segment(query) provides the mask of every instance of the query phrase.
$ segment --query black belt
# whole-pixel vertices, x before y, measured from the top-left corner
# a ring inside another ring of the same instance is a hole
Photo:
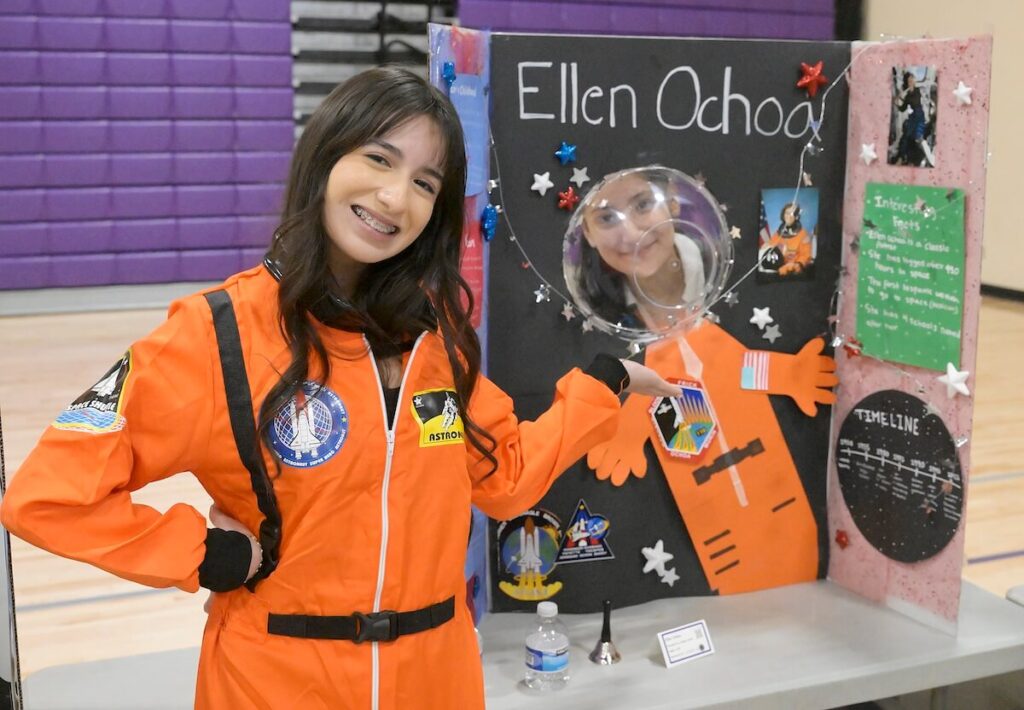
[[[709,464],[694,470],[693,475],[698,486],[709,481],[714,474],[731,467],[750,457],[764,453],[764,446],[759,438],[752,441],[745,447],[732,449],[722,454]]]
[[[454,617],[455,601],[454,596],[441,602],[418,610],[406,612],[383,611],[368,613],[357,612],[348,616],[329,616],[268,614],[268,634],[304,638],[342,640],[349,640],[359,643],[366,641],[391,641],[400,636],[424,631],[438,627]]]

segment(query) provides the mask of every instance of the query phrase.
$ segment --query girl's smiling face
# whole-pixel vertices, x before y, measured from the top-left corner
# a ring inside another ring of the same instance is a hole
[[[596,193],[584,212],[583,233],[588,243],[596,250],[607,265],[621,273],[645,278],[654,273],[674,255],[674,228],[671,220],[674,216],[663,189],[639,175],[624,175],[611,180]]]
[[[438,125],[428,116],[419,116],[343,156],[332,168],[325,191],[322,220],[331,244],[330,269],[341,282],[354,285],[364,266],[383,261],[400,253],[415,241],[429,222],[442,184],[445,146]]]

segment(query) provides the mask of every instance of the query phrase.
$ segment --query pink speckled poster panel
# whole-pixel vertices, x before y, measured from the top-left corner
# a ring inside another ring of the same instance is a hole
[[[842,279],[837,333],[847,338],[855,336],[858,274],[858,254],[853,244],[862,226],[866,183],[873,182],[959,188],[965,191],[965,274],[960,368],[971,373],[966,384],[973,390],[978,328],[992,41],[990,36],[965,39],[897,41],[885,43],[854,43],[850,83],[846,190],[843,225],[843,253],[846,270]],[[946,628],[955,628],[959,603],[964,536],[963,521],[948,545],[933,557],[917,563],[896,562],[878,552],[860,533],[843,499],[833,454],[828,467],[828,512],[830,531],[829,579],[871,599],[910,612],[913,616]],[[939,372],[850,355],[840,348],[836,356],[841,385],[833,412],[833,438],[855,403],[873,392],[890,389],[901,390],[933,404],[955,440],[965,437],[969,440],[958,450],[963,477],[965,502],[970,459],[970,441],[973,400],[967,397],[948,398],[945,385],[937,381]],[[936,66],[938,86],[935,167],[927,168],[887,165],[886,158],[892,101],[892,67]],[[971,105],[960,105],[953,92],[960,80],[973,89]],[[879,159],[867,165],[861,158],[861,144],[874,144]],[[835,542],[839,531],[844,532],[849,542],[844,549]]]

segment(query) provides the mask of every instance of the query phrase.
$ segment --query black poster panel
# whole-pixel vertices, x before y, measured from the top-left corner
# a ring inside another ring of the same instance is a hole
[[[847,106],[846,84],[840,81],[831,92],[819,127],[821,92],[812,101],[796,85],[802,63],[823,62],[825,76],[837,77],[850,60],[848,43],[514,35],[492,34],[492,129],[496,153],[491,176],[500,179],[502,206],[528,259],[560,292],[567,293],[562,276],[562,241],[570,213],[557,207],[557,193],[569,187],[574,168],[586,168],[591,181],[576,191],[584,194],[603,174],[658,163],[700,177],[725,210],[728,225],[741,228],[730,284],[756,265],[763,188],[795,188],[801,178],[800,155],[818,127],[821,151],[805,155],[803,170],[818,192],[817,251],[813,278],[767,281],[750,276],[736,289],[738,304],[720,302],[713,307],[722,327],[746,348],[795,353],[811,338],[827,332],[827,319],[839,272]],[[556,515],[567,528],[582,498],[591,513],[608,521],[606,543],[614,556],[557,565],[546,578],[562,586],[552,598],[566,612],[595,612],[607,598],[620,607],[663,597],[710,593],[710,589],[657,459],[647,443],[648,473],[619,487],[597,480],[583,460],[567,471],[537,507]],[[596,330],[584,333],[579,316],[567,322],[557,293],[539,304],[535,292],[540,286],[502,220],[492,244],[489,269],[488,374],[514,398],[519,417],[533,419],[550,404],[556,380],[573,366],[585,366],[597,352],[626,355],[625,343]],[[825,479],[830,408],[822,407],[815,418],[804,417],[790,398],[772,395],[771,402],[813,510],[819,533],[819,578],[827,568]],[[661,539],[680,579],[670,586],[653,573],[644,574],[642,549]],[[515,600],[497,586],[507,574],[491,534],[492,606],[494,610],[532,609],[535,603]],[[772,343],[750,321],[753,307],[769,308],[781,335]],[[553,155],[563,141],[576,146],[576,164],[564,165]],[[531,189],[535,175],[548,172],[555,187],[543,197]],[[770,214],[767,221],[774,231],[780,215]]]

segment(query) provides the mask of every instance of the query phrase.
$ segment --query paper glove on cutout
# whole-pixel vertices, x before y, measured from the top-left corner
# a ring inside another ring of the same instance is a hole
[[[816,579],[818,563],[817,527],[799,476],[767,395],[788,395],[808,417],[815,415],[819,404],[832,404],[836,395],[829,389],[837,383],[834,359],[821,355],[825,343],[820,338],[809,341],[796,355],[747,349],[720,327],[708,322],[682,336],[649,346],[644,362],[664,377],[682,382],[685,394],[675,402],[630,395],[619,414],[619,430],[614,438],[591,449],[586,460],[599,478],[621,486],[630,475],[645,476],[644,443],[651,439],[683,520],[686,524],[711,588],[721,594],[738,593]]]

